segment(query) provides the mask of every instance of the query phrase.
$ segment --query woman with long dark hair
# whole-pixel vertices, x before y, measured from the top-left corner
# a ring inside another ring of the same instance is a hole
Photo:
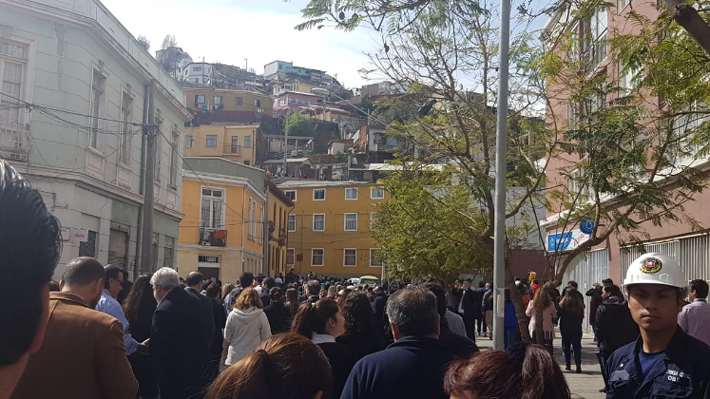
[[[271,301],[270,305],[264,308],[264,312],[268,319],[272,334],[288,332],[290,329],[291,316],[288,308],[284,304],[284,297],[281,289],[277,287],[270,288],[269,295]]]
[[[368,297],[364,293],[354,292],[347,296],[343,302],[342,311],[345,321],[345,333],[336,339],[336,341],[345,345],[350,349],[358,360],[367,355],[384,349],[387,345],[386,339],[383,333],[375,328],[374,317]]]
[[[308,339],[298,334],[287,333],[273,336],[262,342],[257,350],[224,371],[210,387],[207,393],[206,399],[322,399],[331,385],[331,375],[330,366],[322,351]]]
[[[566,370],[571,370],[571,349],[574,353],[574,359],[577,373],[581,373],[581,361],[582,355],[581,351],[582,329],[582,324],[585,306],[581,296],[580,296],[575,288],[570,287],[565,289],[563,297],[559,304],[559,325],[562,338],[562,346],[566,364]]]
[[[332,390],[332,398],[339,398],[342,392],[348,377],[357,359],[347,346],[336,342],[336,338],[342,335],[345,331],[345,320],[335,300],[325,298],[313,303],[305,303],[301,305],[298,312],[294,318],[291,331],[302,335],[310,339],[323,350],[331,365],[333,381]]]
[[[152,318],[157,305],[150,282],[150,276],[143,275],[137,278],[134,282],[124,303],[124,312],[129,325],[127,330],[138,342],[142,342],[149,338],[152,324]],[[158,376],[155,371],[158,367],[153,358],[144,353],[137,351],[128,357],[137,380],[139,381],[139,394],[142,399],[159,398],[158,380]]]
[[[535,339],[535,333],[538,323],[542,324],[544,344],[552,356],[553,342],[555,336],[554,332],[553,319],[557,317],[557,313],[549,295],[542,295],[543,289],[539,289],[535,294],[533,300],[529,302],[528,306],[526,310],[526,315],[530,318],[529,329],[530,336]],[[537,320],[537,309],[539,303],[543,307],[542,320]]]
[[[297,312],[299,304],[298,297],[298,290],[294,288],[287,288],[285,297],[286,299],[285,306],[289,311],[290,317],[293,318]]]

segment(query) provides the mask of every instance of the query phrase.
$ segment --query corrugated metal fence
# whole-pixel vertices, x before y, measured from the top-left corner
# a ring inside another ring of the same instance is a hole
[[[583,328],[587,331],[591,332],[589,316],[590,302],[590,297],[585,295],[588,290],[592,288],[593,284],[601,281],[609,277],[609,252],[606,248],[588,252],[577,257],[568,268],[564,276],[561,289],[571,280],[576,281],[579,286],[579,291],[584,296],[585,306],[585,317],[583,323]]]
[[[661,242],[649,243],[643,244],[643,250],[638,246],[634,246],[626,247],[621,249],[621,280],[622,282],[626,272],[626,268],[632,261],[640,256],[644,253],[654,252],[663,254],[672,258],[679,262],[687,280],[699,279],[710,280],[710,235],[706,234],[702,234],[675,239]]]

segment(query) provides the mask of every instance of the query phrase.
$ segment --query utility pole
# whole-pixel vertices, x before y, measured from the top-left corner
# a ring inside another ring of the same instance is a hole
[[[509,60],[510,22],[511,0],[501,0],[500,47],[499,81],[497,119],[496,155],[495,170],[495,202],[494,243],[494,288],[497,292],[494,298],[494,321],[493,332],[494,336],[493,346],[494,350],[504,350],[504,309],[505,275],[506,209],[507,133]]]
[[[248,58],[246,58],[244,59],[245,63],[245,71],[249,72],[248,71]]]
[[[144,185],[144,201],[142,241],[141,260],[139,268],[142,273],[152,271],[153,265],[151,264],[153,237],[154,188],[154,180],[156,152],[156,142],[157,130],[155,124],[155,96],[156,84],[155,80],[151,79],[148,92],[148,125],[144,127],[144,133],[146,137],[147,148],[146,171],[142,184]]]

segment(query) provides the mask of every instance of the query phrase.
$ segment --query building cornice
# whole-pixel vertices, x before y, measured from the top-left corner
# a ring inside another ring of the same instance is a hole
[[[136,206],[143,205],[144,200],[142,196],[107,182],[99,180],[91,176],[78,171],[68,171],[57,173],[58,169],[51,169],[46,167],[40,166],[17,163],[12,163],[13,167],[23,175],[46,180],[51,182],[62,181],[71,182],[77,186],[88,191],[104,196],[111,199],[129,203]],[[155,210],[179,222],[184,218],[184,214],[180,212],[166,207],[159,203],[155,203]]]
[[[266,203],[266,198],[264,194],[254,187],[252,183],[246,178],[221,175],[201,172],[197,174],[191,171],[187,171],[183,170],[183,179],[198,182],[205,183],[209,182],[222,185],[232,186],[236,186],[244,188],[251,194]]]
[[[195,244],[178,243],[178,249],[194,249],[202,251],[225,252],[242,252],[258,259],[263,259],[263,254],[258,253],[247,249],[243,247],[221,247],[207,246],[203,246]]]

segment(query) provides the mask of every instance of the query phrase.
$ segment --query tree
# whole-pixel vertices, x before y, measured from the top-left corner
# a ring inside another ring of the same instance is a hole
[[[174,35],[170,34],[164,38],[164,39],[162,43],[161,49],[165,50],[171,48],[177,47],[178,44]]]
[[[303,115],[301,112],[295,111],[292,113],[287,115],[284,122],[287,127],[289,135],[298,136],[314,137],[316,133],[315,127],[312,122],[312,120]]]
[[[143,35],[139,35],[137,38],[138,43],[148,52],[149,52],[150,48],[150,41]]]
[[[380,260],[387,264],[386,272],[389,277],[403,279],[431,276],[447,279],[455,278],[464,270],[478,272],[490,269],[493,259],[493,253],[483,234],[488,230],[488,216],[475,200],[465,184],[456,183],[459,170],[453,166],[437,168],[403,158],[394,163],[401,169],[390,173],[381,181],[391,200],[378,205],[372,225],[372,235],[381,249]],[[508,232],[512,248],[527,248],[526,236],[535,228],[532,224],[510,226]]]

